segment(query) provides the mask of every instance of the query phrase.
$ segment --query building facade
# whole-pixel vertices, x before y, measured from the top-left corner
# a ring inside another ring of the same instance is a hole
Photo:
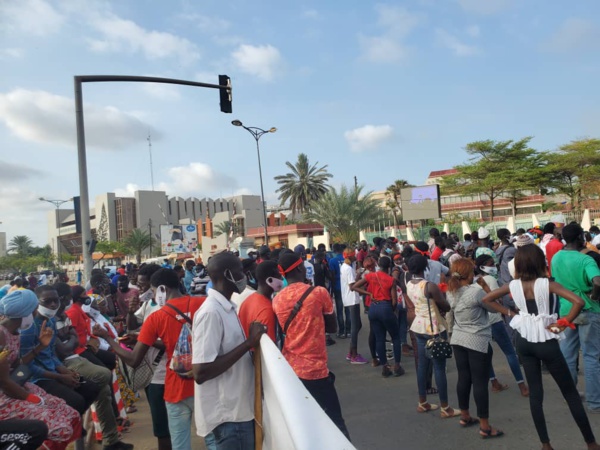
[[[132,197],[118,197],[113,193],[106,193],[96,196],[94,207],[90,208],[90,219],[93,239],[97,241],[123,241],[133,229],[141,229],[149,232],[156,240],[160,242],[160,225],[197,224],[199,244],[211,246],[215,231],[221,222],[233,221],[241,236],[245,236],[249,228],[263,226],[262,204],[260,196],[244,195],[216,199],[206,198],[196,198],[168,197],[165,191],[135,191]],[[48,212],[48,241],[55,253],[61,252],[77,256],[82,254],[81,234],[76,233],[74,209],[56,209]]]

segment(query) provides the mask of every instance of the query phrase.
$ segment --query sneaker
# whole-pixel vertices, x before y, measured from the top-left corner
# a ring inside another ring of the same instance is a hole
[[[326,346],[330,346],[336,344],[336,341],[329,336],[327,336],[326,339]]]
[[[346,360],[349,361],[353,360],[352,359],[352,356],[349,352],[346,356]]]
[[[384,365],[382,371],[382,377],[386,378],[390,377],[393,373],[389,366],[390,365]]]
[[[351,364],[355,364],[360,365],[368,363],[368,361],[363,357],[359,354],[358,354],[350,360]]]
[[[338,333],[336,336],[340,339],[346,339],[346,334],[344,333]]]
[[[394,377],[399,377],[405,374],[405,370],[401,367],[403,366],[398,366],[398,368],[396,369],[394,369],[393,374]]]

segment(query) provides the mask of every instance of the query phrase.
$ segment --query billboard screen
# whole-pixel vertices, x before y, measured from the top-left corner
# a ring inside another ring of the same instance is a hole
[[[197,247],[197,229],[196,225],[189,224],[191,225],[160,225],[161,249],[163,254],[176,253],[186,253],[195,251]]]
[[[441,218],[441,209],[439,185],[435,184],[401,189],[401,210],[403,220],[437,219]]]

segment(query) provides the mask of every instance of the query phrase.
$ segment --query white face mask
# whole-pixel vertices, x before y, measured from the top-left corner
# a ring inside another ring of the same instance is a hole
[[[33,314],[31,314],[27,316],[22,318],[22,321],[20,327],[18,328],[22,331],[29,329],[33,324],[34,319],[33,318]]]
[[[53,318],[56,314],[58,310],[59,309],[52,309],[42,306],[43,305],[38,305],[38,312],[43,316],[49,319]]]
[[[497,277],[498,273],[498,269],[496,267],[492,266],[482,266],[481,265],[480,270],[489,275],[495,277]]]
[[[278,278],[273,277],[269,277],[268,279],[267,277],[266,284],[270,287],[271,287],[275,293],[279,292],[283,287],[283,280]]]
[[[65,311],[69,310],[71,307],[73,303],[73,300],[71,299],[69,304],[65,307]]]
[[[165,305],[167,297],[167,294],[166,289],[164,285],[160,285],[156,290],[155,298],[155,302],[161,307]]]

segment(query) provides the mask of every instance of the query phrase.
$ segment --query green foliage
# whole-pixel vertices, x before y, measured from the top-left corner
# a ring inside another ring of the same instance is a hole
[[[508,199],[511,203],[514,213],[516,213],[516,204],[526,190],[541,190],[547,181],[546,156],[529,147],[530,136],[520,140],[494,141],[490,140],[471,142],[464,148],[471,157],[468,163],[456,166],[457,174],[444,177],[442,185],[443,194],[457,194],[462,195],[485,194],[489,200],[491,212],[490,221],[494,219],[494,204],[497,199],[503,197]]]
[[[375,218],[383,215],[378,201],[371,196],[371,192],[363,194],[363,186],[349,188],[343,184],[339,191],[332,187],[324,195],[312,203],[311,211],[307,214],[307,218],[325,226],[332,235],[333,239],[340,242],[351,243],[358,241],[359,231],[372,225]]]
[[[217,237],[223,234],[229,235],[231,231],[232,222],[229,220],[220,223],[213,228],[214,233],[215,237]],[[233,236],[235,237],[240,234],[239,226],[234,222],[233,225]]]
[[[131,233],[126,237],[123,243],[126,249],[126,253],[135,256],[137,264],[140,264],[142,259],[142,253],[147,249],[152,246],[153,248],[156,244],[154,239],[148,231],[139,229],[133,229]]]
[[[401,196],[401,189],[409,187],[413,187],[408,181],[401,179],[395,181],[392,185],[388,186],[385,193],[386,197],[386,208],[390,210],[393,216],[394,220],[394,225],[398,225],[400,222],[402,217]]]
[[[279,185],[277,191],[279,194],[279,200],[282,205],[289,201],[289,206],[292,211],[292,217],[296,212],[304,213],[310,211],[312,204],[324,195],[329,190],[328,180],[333,176],[327,172],[327,165],[321,167],[317,167],[318,162],[310,166],[306,153],[299,153],[297,162],[294,165],[287,160],[286,164],[291,171],[284,175],[275,176],[275,179]]]
[[[547,172],[551,182],[551,186],[556,192],[561,193],[569,197],[572,207],[577,211],[581,211],[583,202],[587,199],[597,197],[600,186],[600,139],[585,138],[587,139],[576,140],[562,146],[555,152],[547,154]]]
[[[27,256],[32,254],[34,248],[32,240],[27,236],[23,235],[19,235],[13,237],[9,243],[8,248],[8,253],[16,254],[20,256]]]

